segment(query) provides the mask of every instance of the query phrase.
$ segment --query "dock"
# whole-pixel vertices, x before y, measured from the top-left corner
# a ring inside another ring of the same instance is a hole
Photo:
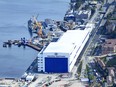
[[[31,42],[28,40],[8,40],[7,42],[3,42],[3,46],[4,48],[11,47],[12,47],[12,45],[20,47],[23,46],[25,49],[25,45],[26,46],[38,51],[42,51],[40,50],[44,47],[42,45],[38,44],[36,45]]]
[[[41,51],[42,48],[35,45],[31,43],[27,43],[26,46],[27,46],[34,49],[38,51]]]

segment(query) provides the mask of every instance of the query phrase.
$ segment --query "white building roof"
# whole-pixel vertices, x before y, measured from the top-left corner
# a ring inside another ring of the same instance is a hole
[[[63,43],[61,44],[57,42],[51,42],[44,51],[44,53],[65,53],[63,52],[68,53],[69,53],[70,49],[71,51],[74,46],[70,44],[65,44]],[[65,49],[64,50],[64,48],[65,48]],[[66,50],[66,48],[67,48],[67,49]]]
[[[82,43],[89,31],[87,30],[69,30],[62,35],[64,36],[61,36],[57,42],[51,42],[44,51],[44,53],[71,53],[75,46],[79,48],[80,47]]]
[[[78,15],[85,14],[87,14],[91,11],[89,10],[80,10],[78,13]]]
[[[87,78],[81,78],[81,81],[84,82],[88,82],[90,80]]]
[[[26,78],[27,81],[32,81],[34,79],[34,75],[28,75]]]

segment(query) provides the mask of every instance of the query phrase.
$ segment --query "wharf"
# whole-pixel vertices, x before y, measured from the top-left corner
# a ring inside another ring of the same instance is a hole
[[[22,40],[24,41],[18,40],[8,40],[8,41],[3,43],[3,47],[12,47],[10,46],[15,45],[19,47],[22,46],[25,48],[25,46],[27,46],[34,49],[38,51],[41,51],[42,47],[42,46],[38,44],[36,45],[29,41],[26,41]]]
[[[42,48],[38,47],[39,46],[34,45],[31,43],[27,43],[26,46],[30,47],[38,51],[41,51]]]

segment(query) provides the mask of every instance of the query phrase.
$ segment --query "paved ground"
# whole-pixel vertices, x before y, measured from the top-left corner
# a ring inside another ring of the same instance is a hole
[[[39,87],[43,86],[40,84],[39,86],[39,83],[45,83],[49,81],[48,77],[51,77],[51,81],[57,77],[57,74],[38,74],[37,79],[36,81],[31,83],[28,87],[36,87],[34,86]]]
[[[88,61],[87,56],[88,51],[90,50],[92,45],[91,46],[92,42],[92,41],[95,37],[96,34],[96,27],[95,30],[92,31],[95,31],[94,34],[95,35],[91,38],[89,43],[87,47],[84,52],[83,56],[82,57],[83,63],[82,63],[81,76],[79,77],[84,78],[84,76],[86,72],[85,72],[87,61]],[[95,21],[95,19],[98,15],[98,8],[95,13],[90,20],[91,23]]]
[[[49,86],[50,87],[78,87],[76,86],[81,87],[85,87],[84,84],[83,84],[79,81],[77,80],[73,81],[61,80],[63,81],[56,82]]]
[[[18,80],[6,79],[1,79],[0,82],[0,87],[19,87],[23,86],[25,82],[18,82]]]

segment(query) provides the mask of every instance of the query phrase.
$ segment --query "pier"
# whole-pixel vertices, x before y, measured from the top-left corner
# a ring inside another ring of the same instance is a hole
[[[33,43],[27,43],[26,46],[30,47],[38,51],[41,51],[42,48],[32,44]]]
[[[25,46],[32,48],[38,51],[41,51],[42,47],[42,45],[38,44],[36,45],[29,41],[29,40],[22,39],[20,40],[8,40],[7,42],[3,42],[3,46],[4,48],[11,47],[12,47],[12,45],[20,47],[23,46],[25,49]]]

